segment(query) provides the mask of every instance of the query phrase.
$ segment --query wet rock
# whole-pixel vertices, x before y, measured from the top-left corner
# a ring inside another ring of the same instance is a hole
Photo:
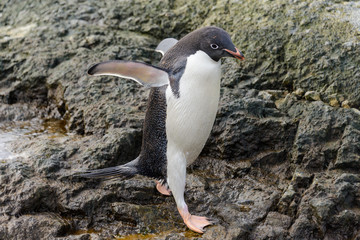
[[[7,124],[12,121],[39,121],[38,126],[5,128],[0,125],[0,137],[10,134],[15,137],[5,142],[7,154],[0,154],[0,239],[28,238],[33,239],[103,239],[124,236],[165,239],[356,239],[360,228],[359,199],[359,125],[360,88],[359,81],[359,3],[344,1],[237,1],[206,4],[195,1],[105,1],[32,2],[0,1],[0,122]],[[139,177],[106,181],[78,179],[75,174],[82,170],[114,166],[134,159],[140,151],[143,121],[148,91],[133,82],[111,77],[88,77],[85,72],[93,63],[111,59],[137,60],[156,65],[161,56],[153,51],[158,42],[166,37],[180,38],[190,31],[206,25],[216,25],[227,30],[237,46],[245,55],[246,61],[224,60],[220,107],[212,133],[200,157],[189,169],[186,192],[186,200],[192,213],[209,217],[216,222],[202,235],[186,230],[172,198],[158,194],[151,179]]]

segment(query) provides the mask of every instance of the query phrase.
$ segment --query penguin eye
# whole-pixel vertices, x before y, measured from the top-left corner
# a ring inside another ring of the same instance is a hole
[[[210,47],[215,50],[219,48],[220,47],[216,44],[211,44]]]

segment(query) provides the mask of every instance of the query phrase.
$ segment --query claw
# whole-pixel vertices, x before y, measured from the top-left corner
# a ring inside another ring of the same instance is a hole
[[[156,188],[161,194],[169,196],[171,195],[171,191],[167,188],[168,187],[164,185],[158,181],[156,181]]]
[[[179,212],[188,228],[195,232],[202,233],[204,232],[204,227],[212,224],[206,217],[191,215],[188,211],[187,207],[183,209],[179,209],[178,208]]]

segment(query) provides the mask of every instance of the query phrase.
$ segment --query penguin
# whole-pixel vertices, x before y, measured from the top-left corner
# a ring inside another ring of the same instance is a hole
[[[199,233],[204,233],[204,227],[213,223],[207,218],[190,214],[184,196],[187,166],[194,162],[202,150],[209,136],[214,123],[218,107],[220,95],[221,59],[225,57],[231,57],[241,60],[245,59],[243,54],[236,48],[227,32],[219,27],[210,26],[198,29],[186,35],[178,41],[172,38],[164,39],[155,50],[163,54],[158,66],[153,66],[142,62],[117,60],[102,62],[89,67],[88,74],[93,76],[110,75],[133,80],[150,89],[143,129],[142,147],[139,156],[135,159],[123,165],[95,170],[89,170],[81,173],[81,177],[92,178],[121,177],[131,177],[135,175],[143,175],[156,179],[156,187],[159,192],[165,195],[173,195],[178,211],[189,229]]]

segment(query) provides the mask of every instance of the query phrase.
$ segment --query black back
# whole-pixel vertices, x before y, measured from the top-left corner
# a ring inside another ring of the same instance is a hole
[[[142,147],[138,162],[138,172],[142,175],[164,180],[166,179],[166,167],[167,163],[166,152],[167,147],[166,130],[166,97],[165,93],[167,86],[163,86],[158,88],[151,88],[149,96],[147,110],[144,123],[143,132]]]

